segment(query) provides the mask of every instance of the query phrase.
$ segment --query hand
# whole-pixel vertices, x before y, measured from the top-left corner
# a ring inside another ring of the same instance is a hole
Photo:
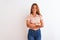
[[[36,27],[41,27],[41,26],[40,22],[39,24],[36,24]]]

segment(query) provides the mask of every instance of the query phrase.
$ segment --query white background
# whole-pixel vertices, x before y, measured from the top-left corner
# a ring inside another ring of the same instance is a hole
[[[30,8],[33,3],[37,3],[38,4],[42,15],[43,15],[44,21],[44,28],[41,28],[42,38],[42,40],[60,40],[60,30],[59,32],[60,28],[60,24],[59,26],[60,22],[60,1],[58,0],[0,0],[0,40],[27,40],[27,34],[28,30],[25,24],[25,20],[27,16],[30,12]]]

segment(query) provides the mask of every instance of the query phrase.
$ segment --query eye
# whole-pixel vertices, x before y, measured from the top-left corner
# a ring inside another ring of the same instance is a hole
[[[34,4],[33,9],[37,9],[36,4],[35,6]]]

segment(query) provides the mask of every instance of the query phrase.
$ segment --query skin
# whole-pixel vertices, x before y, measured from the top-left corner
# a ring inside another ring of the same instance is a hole
[[[37,25],[34,23],[29,22],[31,21],[26,20],[26,23],[27,27],[34,30],[35,29],[40,28],[44,26],[43,19],[42,21],[41,19],[39,24],[41,25]],[[36,5],[34,5],[32,9],[33,13],[33,17],[37,16],[36,15],[36,10],[37,12]]]

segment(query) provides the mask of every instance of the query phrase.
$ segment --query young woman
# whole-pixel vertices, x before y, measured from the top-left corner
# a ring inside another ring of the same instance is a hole
[[[33,3],[31,7],[31,11],[29,16],[27,16],[26,20],[26,24],[29,29],[28,32],[28,40],[41,40],[41,32],[40,28],[42,28],[44,26],[43,19],[42,15],[40,14],[38,5],[35,3]]]

